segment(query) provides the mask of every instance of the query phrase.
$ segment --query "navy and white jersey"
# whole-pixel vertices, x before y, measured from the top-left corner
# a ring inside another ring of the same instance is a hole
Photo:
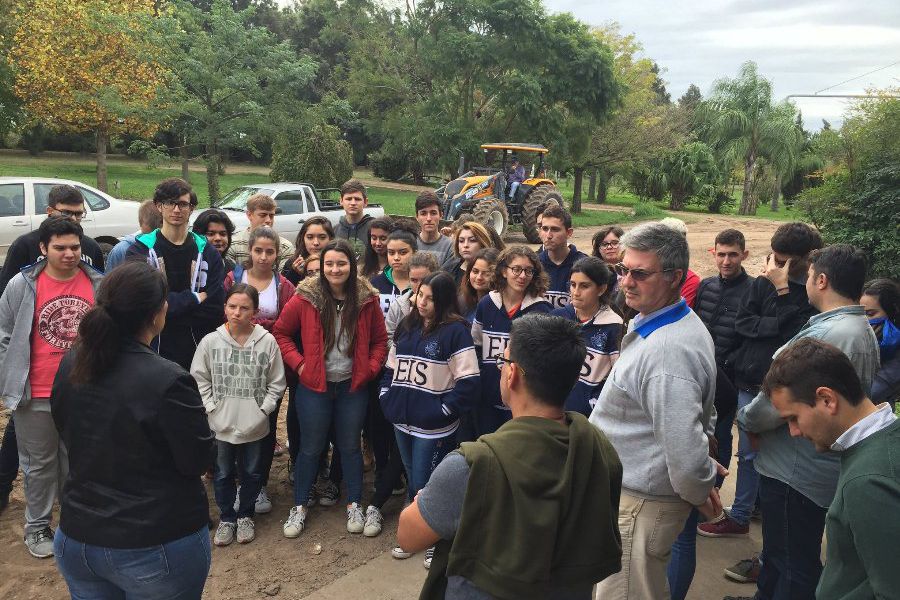
[[[471,408],[480,391],[480,377],[477,354],[467,324],[461,321],[455,321],[441,326],[426,335],[420,330],[402,332],[391,349],[386,364],[380,392],[380,401],[385,418],[399,430],[413,436],[423,438],[440,438],[454,433],[458,427],[460,413]]]
[[[581,324],[581,335],[587,347],[587,354],[578,379],[566,400],[565,409],[579,412],[589,417],[599,397],[603,384],[619,354],[619,346],[623,331],[623,318],[608,306],[603,306],[591,319]],[[550,314],[578,322],[574,306],[570,305],[555,310]]]
[[[405,290],[400,290],[395,283],[393,277],[392,268],[388,267],[382,272],[373,276],[370,280],[373,287],[378,291],[380,305],[383,312],[383,316],[387,316],[390,306]]]
[[[523,301],[518,311],[510,318],[502,303],[500,291],[492,291],[477,304],[471,332],[474,343],[479,350],[482,388],[482,406],[490,406],[508,413],[509,409],[501,401],[499,388],[500,374],[494,357],[504,353],[508,344],[512,321],[524,315],[532,313],[551,313],[552,307],[546,299],[527,296]]]
[[[555,308],[559,308],[569,303],[570,297],[570,281],[571,269],[576,261],[587,256],[581,252],[573,245],[569,245],[569,253],[564,261],[558,265],[551,260],[546,250],[541,250],[538,257],[549,278],[549,287],[544,297]]]

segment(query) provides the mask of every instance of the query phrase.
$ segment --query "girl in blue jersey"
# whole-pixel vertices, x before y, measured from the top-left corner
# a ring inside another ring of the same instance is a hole
[[[430,274],[422,281],[415,296],[415,307],[399,326],[386,364],[381,393],[381,405],[385,416],[394,426],[397,443],[408,477],[408,497],[410,502],[427,483],[432,472],[446,454],[456,447],[455,433],[459,425],[459,414],[467,409],[479,392],[479,368],[477,355],[467,323],[457,312],[455,283],[450,275],[444,272]],[[392,553],[397,558],[406,558],[402,550]],[[431,556],[426,552],[426,566]]]
[[[380,297],[380,303],[384,316],[386,316],[391,304],[410,288],[409,267],[409,260],[417,250],[416,236],[412,233],[403,229],[396,229],[388,235],[386,246],[387,265],[382,272],[372,277],[371,282],[378,292]]]
[[[512,417],[508,408],[502,404],[499,387],[500,374],[496,357],[502,355],[507,345],[512,320],[533,312],[550,313],[553,307],[542,297],[547,290],[548,280],[534,251],[526,246],[510,246],[500,254],[494,273],[495,290],[488,293],[477,305],[471,331],[474,342],[479,351],[482,389],[481,401],[475,410],[476,435],[481,435],[493,432]]]
[[[477,303],[493,289],[494,272],[500,251],[494,248],[486,248],[479,251],[472,257],[467,260],[465,274],[459,284],[459,298],[460,314],[471,324],[474,319]]]
[[[609,285],[611,272],[602,259],[597,257],[584,257],[575,262],[570,273],[570,304],[553,311],[553,314],[581,323],[581,333],[587,347],[587,355],[578,380],[566,400],[565,410],[580,412],[586,416],[590,415],[605,380],[618,356],[623,327],[623,318],[611,308],[609,301],[611,293]]]

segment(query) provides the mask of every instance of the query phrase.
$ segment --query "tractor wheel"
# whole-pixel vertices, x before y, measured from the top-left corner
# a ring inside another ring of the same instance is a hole
[[[482,224],[486,227],[494,231],[502,239],[506,232],[509,220],[507,209],[504,202],[495,197],[490,197],[481,200],[475,207],[473,214],[474,220]]]
[[[527,240],[531,243],[542,243],[536,225],[537,211],[549,202],[555,202],[563,207],[563,198],[557,187],[552,185],[540,185],[532,189],[524,201],[522,209],[522,230]]]

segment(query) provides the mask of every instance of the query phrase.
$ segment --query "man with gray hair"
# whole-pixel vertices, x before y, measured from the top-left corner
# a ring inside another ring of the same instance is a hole
[[[666,571],[671,547],[694,506],[709,516],[718,514],[721,506],[714,484],[717,471],[724,472],[708,454],[708,436],[711,432],[716,375],[714,346],[708,330],[679,294],[688,269],[689,251],[685,236],[662,223],[650,223],[635,227],[623,237],[624,257],[615,267],[627,305],[638,312],[621,344],[620,354],[589,420],[608,437],[621,458],[623,466],[622,491],[619,508],[619,521],[623,550],[622,570],[596,586],[596,598],[604,600],[668,600]]]

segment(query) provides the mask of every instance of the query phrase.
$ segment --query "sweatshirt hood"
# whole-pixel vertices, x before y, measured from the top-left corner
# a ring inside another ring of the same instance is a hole
[[[520,306],[520,311],[540,302],[548,303],[546,299],[542,297],[537,297],[526,295]],[[503,309],[502,295],[500,291],[494,290],[489,292],[489,296],[498,309]]]
[[[367,213],[364,213],[361,219],[356,223],[351,224],[346,218],[346,215],[340,217],[339,224],[349,229],[356,227],[357,228],[370,221],[375,219],[373,216]]]
[[[266,330],[261,326],[256,324],[247,340],[243,346],[239,345],[230,334],[227,323],[216,328],[215,333],[224,341],[236,348],[243,348],[245,349],[256,344],[261,339],[265,336]]]

